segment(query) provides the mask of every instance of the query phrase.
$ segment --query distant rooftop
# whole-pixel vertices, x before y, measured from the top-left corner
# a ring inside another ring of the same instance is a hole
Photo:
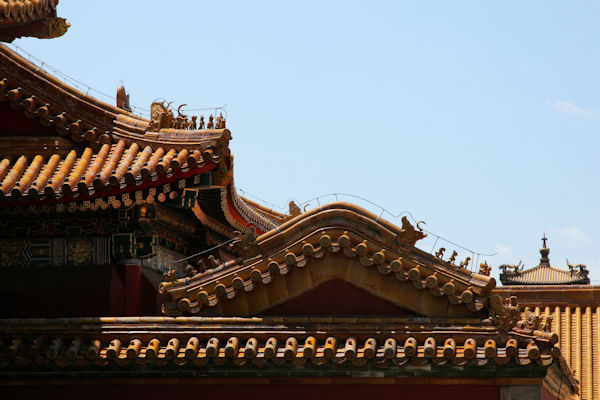
[[[567,285],[590,284],[590,280],[588,276],[589,272],[585,264],[579,264],[575,265],[569,264],[567,259],[568,270],[557,268],[551,265],[548,256],[550,251],[546,244],[548,238],[544,235],[542,238],[543,246],[540,250],[541,257],[540,264],[530,269],[524,270],[522,264],[514,265],[505,264],[500,266],[501,271],[500,280],[503,285]]]

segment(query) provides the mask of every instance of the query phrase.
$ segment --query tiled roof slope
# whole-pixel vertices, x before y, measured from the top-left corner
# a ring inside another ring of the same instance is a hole
[[[0,161],[0,195],[6,203],[21,202],[33,202],[39,200],[69,200],[79,196],[88,196],[95,197],[106,196],[105,192],[128,185],[138,186],[145,181],[152,183],[153,177],[168,176],[180,171],[188,171],[214,163],[219,161],[206,152],[204,156],[200,150],[179,150],[157,146],[155,151],[149,145],[142,147],[135,142],[129,145],[122,139],[113,144],[104,144],[97,151],[88,146],[82,152],[73,149],[64,158],[57,154],[47,157],[40,154],[30,156],[22,155],[13,161],[9,158],[5,158]]]

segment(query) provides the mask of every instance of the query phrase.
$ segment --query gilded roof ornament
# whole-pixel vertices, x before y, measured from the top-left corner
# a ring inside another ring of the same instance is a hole
[[[132,111],[132,109],[130,105],[130,97],[128,93],[126,91],[125,87],[121,85],[121,86],[118,87],[116,97],[116,105],[120,108],[130,112]]]
[[[209,120],[205,127],[204,115],[200,115],[199,121],[197,116],[189,116],[183,113],[183,108],[188,104],[181,104],[177,109],[177,117],[170,108],[171,102],[167,103],[164,101],[159,102],[155,100],[150,107],[151,112],[150,119],[150,123],[148,129],[149,132],[157,132],[163,129],[193,130],[212,129],[226,129],[226,120],[221,113],[216,119],[216,123],[213,114],[209,115]]]
[[[537,315],[528,309],[526,309],[522,314],[522,319],[515,324],[516,328],[521,330],[534,331],[538,330],[544,332],[550,332],[552,324],[552,316],[543,314],[544,315]]]
[[[499,294],[495,294],[490,297],[489,301],[492,313],[491,322],[498,327],[499,330],[507,331],[514,327],[519,320],[521,320],[521,313],[518,305],[516,296],[511,296],[503,299]]]
[[[449,259],[448,258],[448,263],[453,264],[455,261],[458,254],[456,250],[453,250],[453,251]]]
[[[487,261],[484,261],[484,263],[481,263],[478,272],[480,275],[489,276],[491,272],[491,268],[487,263]]]
[[[71,25],[65,18],[55,17],[49,20],[49,34],[47,38],[54,38],[62,36],[65,34]]]
[[[458,265],[460,266],[458,267],[467,269],[471,259],[470,257],[465,257],[467,258]]]
[[[161,102],[153,102],[150,107],[151,115],[151,119],[148,130],[152,132],[157,132],[161,129],[166,128],[171,128],[174,117],[173,113],[170,109],[171,101],[165,105],[165,101]]]
[[[569,263],[568,259],[567,258],[566,262],[569,268],[569,271],[572,275],[579,274],[583,276],[587,277],[589,273],[585,264],[578,264],[574,265]]]
[[[239,255],[245,258],[248,258],[256,255],[260,252],[260,248],[257,243],[256,238],[256,229],[253,227],[244,234],[238,231],[234,231],[235,239],[229,246],[230,251],[235,254]]]
[[[502,270],[502,273],[507,274],[518,274],[522,271],[523,271],[524,266],[522,262],[522,260],[521,259],[517,265],[503,264],[498,267]]]
[[[283,221],[285,222],[290,220],[297,216],[299,216],[302,212],[298,205],[293,201],[290,201],[288,205],[289,207],[289,212],[287,216],[285,217]]]
[[[177,117],[174,118],[172,124],[172,128],[177,129],[188,129],[189,125],[188,118],[189,117],[181,112],[181,108],[187,105],[188,104],[181,104],[177,109],[177,113],[178,113]]]
[[[435,257],[441,259],[443,258],[443,255],[446,249],[443,247],[442,247],[435,253]]]
[[[402,228],[397,238],[398,241],[402,243],[411,246],[415,246],[416,242],[428,236],[424,233],[423,234],[423,230],[419,225],[424,221],[419,221],[417,224],[417,230],[411,225],[406,216],[403,216],[401,220],[402,222]]]

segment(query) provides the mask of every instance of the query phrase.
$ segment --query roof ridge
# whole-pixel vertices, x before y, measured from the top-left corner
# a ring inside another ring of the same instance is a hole
[[[416,241],[425,236],[420,227],[416,229],[404,218],[402,229],[377,217],[363,208],[346,203],[331,203],[300,215],[245,244],[249,237],[240,238],[228,246],[247,246],[233,253],[245,255],[220,265],[215,269],[193,274],[186,278],[164,281],[159,290],[170,298],[164,306],[164,313],[172,316],[187,312],[198,315],[205,306],[211,308],[237,297],[237,292],[244,293],[242,302],[262,283],[269,290],[271,281],[278,275],[286,276],[295,269],[312,268],[311,264],[319,264],[320,259],[344,256],[358,263],[357,267],[366,268],[365,274],[390,275],[390,292],[371,293],[398,305],[405,301],[397,284],[408,283],[418,290],[432,291],[433,296],[444,296],[450,304],[467,306],[468,311],[478,313],[483,307],[483,302],[495,286],[495,279],[449,264],[414,247]],[[337,278],[338,268],[321,266],[320,279],[325,281]],[[373,292],[369,284],[365,286],[359,276],[354,278],[344,275],[346,280],[368,291]],[[311,280],[301,292],[309,290],[323,282]],[[342,261],[339,268],[350,268],[348,262]],[[248,306],[250,314],[260,311]],[[295,279],[292,273],[288,279]]]

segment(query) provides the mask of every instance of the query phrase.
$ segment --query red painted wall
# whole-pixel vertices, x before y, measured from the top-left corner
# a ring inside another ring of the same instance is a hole
[[[294,299],[288,301],[272,308],[262,314],[267,315],[370,315],[392,315],[396,316],[401,315],[411,315],[408,312],[386,301],[379,299],[371,294],[344,281],[340,280],[333,280],[324,283]]]
[[[13,268],[0,270],[0,281],[4,284],[0,293],[0,303],[4,305],[0,310],[0,318],[33,318],[121,316],[161,315],[157,289],[158,281],[154,279],[150,280],[139,265],[122,265],[118,266],[94,266],[35,268]]]

